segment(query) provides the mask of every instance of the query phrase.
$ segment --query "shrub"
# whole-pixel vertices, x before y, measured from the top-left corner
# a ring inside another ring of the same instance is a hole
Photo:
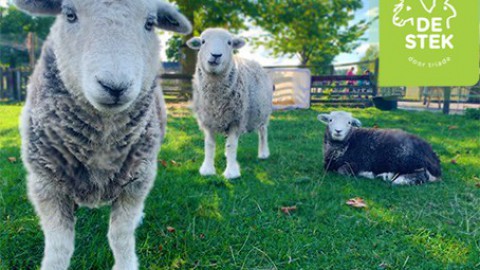
[[[478,109],[468,108],[467,110],[466,108],[465,116],[470,119],[479,120],[480,120],[480,109]]]

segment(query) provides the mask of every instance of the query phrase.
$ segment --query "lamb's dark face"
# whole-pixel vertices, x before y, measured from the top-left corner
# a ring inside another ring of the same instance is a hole
[[[17,0],[17,5],[26,10],[35,13],[47,13],[58,14],[56,22],[52,28],[51,35],[55,54],[62,79],[69,90],[78,96],[82,96],[99,111],[113,113],[125,110],[140,96],[142,92],[150,90],[153,84],[159,68],[159,43],[155,30],[155,26],[168,30],[187,34],[191,29],[189,22],[169,4],[159,1],[140,0],[136,1],[124,0],[28,0]]]
[[[239,49],[245,45],[245,41],[242,39],[234,36],[227,31],[222,29],[208,29],[202,33],[200,37],[195,37],[189,40],[187,44],[191,49],[199,50],[198,55],[198,61],[204,71],[208,73],[219,74],[226,72],[231,65],[234,51],[235,49]]]
[[[328,114],[322,114],[318,115],[317,119],[328,126],[327,131],[332,139],[338,141],[343,141],[347,138],[351,131],[353,127],[360,127],[361,123],[358,119],[351,117],[353,116],[349,113],[341,111],[335,111]]]

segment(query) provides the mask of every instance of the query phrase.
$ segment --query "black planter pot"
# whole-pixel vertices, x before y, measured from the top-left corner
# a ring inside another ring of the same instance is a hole
[[[397,109],[398,105],[398,101],[397,97],[374,97],[373,100],[375,107],[381,110],[386,111],[393,110]]]

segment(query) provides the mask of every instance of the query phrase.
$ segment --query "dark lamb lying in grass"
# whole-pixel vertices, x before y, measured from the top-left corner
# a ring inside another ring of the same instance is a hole
[[[361,122],[349,113],[341,111],[336,111],[329,114],[319,114],[317,119],[327,125],[324,140],[324,168],[328,171],[335,171],[343,175],[350,175],[371,178],[379,177],[396,185],[410,185],[438,181],[441,176],[441,169],[439,159],[428,143],[418,137],[400,130],[382,129],[371,129],[361,128]]]
[[[45,238],[44,254],[40,270],[68,270],[75,245],[75,206],[98,207],[104,205],[111,205],[108,240],[113,253],[114,270],[135,270],[139,268],[135,245],[135,230],[143,215],[144,202],[154,182],[157,172],[157,155],[165,132],[166,110],[162,91],[156,80],[159,69],[159,42],[155,28],[186,34],[191,32],[191,23],[171,5],[163,1],[143,0],[16,0],[17,7],[36,15],[57,15],[47,39],[44,43],[41,56],[30,79],[26,103],[22,113],[21,131],[22,139],[22,158],[28,173],[27,187],[29,197],[38,215]],[[97,251],[105,247],[91,246],[87,250]],[[106,265],[94,265],[92,269],[106,269]],[[94,233],[97,228],[87,228],[89,234]]]

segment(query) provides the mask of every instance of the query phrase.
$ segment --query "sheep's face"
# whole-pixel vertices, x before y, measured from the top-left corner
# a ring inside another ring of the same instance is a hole
[[[187,44],[191,49],[199,50],[198,57],[199,64],[205,72],[213,74],[222,74],[229,70],[232,64],[233,53],[235,49],[239,49],[245,45],[245,41],[242,39],[234,36],[227,31],[222,29],[208,29],[202,33],[200,37],[195,37],[190,39]]]
[[[85,97],[88,102],[99,111],[111,113],[119,112],[128,108],[142,93],[150,90],[153,84],[159,68],[159,43],[155,30],[155,26],[163,29],[181,33],[187,33],[191,32],[191,26],[187,19],[170,5],[159,0],[153,1],[105,0],[16,0],[17,5],[26,11],[36,14],[45,14],[58,15],[51,32],[53,48],[61,77],[67,88],[76,96]]]
[[[327,130],[329,138],[333,140],[339,141],[343,141],[347,138],[351,131],[353,127],[360,127],[361,123],[358,119],[351,117],[353,116],[349,113],[341,111],[335,111],[328,114],[318,114],[318,120],[327,125]]]

